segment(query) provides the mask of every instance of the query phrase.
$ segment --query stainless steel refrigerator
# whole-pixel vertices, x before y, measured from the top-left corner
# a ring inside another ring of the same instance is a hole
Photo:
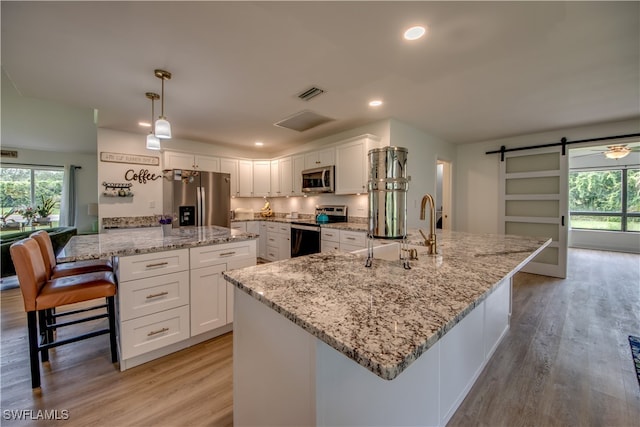
[[[171,213],[174,219],[172,223],[174,228],[182,226],[199,226],[214,225],[226,227],[230,227],[230,174],[187,170],[169,170],[164,173],[163,198],[163,214]]]

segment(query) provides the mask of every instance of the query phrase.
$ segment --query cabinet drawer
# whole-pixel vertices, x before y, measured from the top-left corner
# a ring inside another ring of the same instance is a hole
[[[328,252],[334,250],[339,250],[341,245],[337,242],[322,240],[321,243],[321,252]]]
[[[344,252],[351,252],[361,250],[366,248],[366,246],[353,245],[349,244],[342,244],[341,242],[340,246],[340,250]]]
[[[268,232],[266,238],[267,246],[276,246],[278,245],[279,237],[277,233],[272,232]]]
[[[190,267],[193,269],[210,266],[236,259],[249,257],[256,258],[256,245],[255,241],[244,241],[237,243],[207,246],[190,249]]]
[[[189,304],[189,271],[182,271],[184,272],[173,273],[157,277],[147,278],[134,281],[120,283],[118,293],[120,312],[120,320],[124,321]]]
[[[246,232],[247,225],[246,222],[231,222],[230,227],[232,230],[236,230],[244,232]]]
[[[278,230],[278,224],[274,223],[267,223],[266,226],[267,231],[270,232],[277,232]]]
[[[362,232],[344,231],[340,231],[340,245],[345,244],[349,245],[358,246],[362,248],[366,247],[366,233]]]
[[[190,334],[190,324],[189,305],[180,307],[122,322],[120,334],[121,354],[121,359],[128,359],[139,355],[183,340],[189,338]]]
[[[340,242],[340,231],[335,229],[328,229],[322,228],[321,231],[321,240],[324,241],[336,242]]]
[[[279,249],[278,247],[270,246],[268,244],[266,251],[266,259],[270,261],[275,261],[279,260]]]
[[[156,276],[187,270],[189,269],[189,254],[187,249],[182,249],[155,253],[119,257],[119,273],[118,278],[120,282],[127,281]]]
[[[290,226],[289,224],[278,224],[277,227],[277,232],[281,234],[286,234],[286,235],[290,234],[291,231]]]

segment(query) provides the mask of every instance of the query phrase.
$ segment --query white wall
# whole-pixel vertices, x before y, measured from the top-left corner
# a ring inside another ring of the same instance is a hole
[[[99,212],[100,224],[103,217],[123,217],[157,215],[162,214],[162,178],[154,181],[149,181],[145,184],[133,181],[131,189],[134,197],[107,197],[102,194],[104,190],[102,183],[127,183],[125,173],[132,168],[136,173],[142,169],[148,169],[151,174],[162,175],[161,153],[159,151],[149,150],[145,148],[146,141],[144,136],[101,128],[98,131],[98,156],[103,152],[151,156],[160,158],[160,165],[156,166],[122,163],[103,162],[98,159],[98,177],[97,184],[94,190],[99,196]]]
[[[3,149],[13,149],[18,151],[18,159],[1,158],[3,166],[11,163],[62,166],[66,172],[71,164],[83,167],[77,173],[77,228],[79,233],[92,231],[95,218],[88,215],[88,204],[98,202],[95,188],[97,180],[96,157],[97,130],[94,121],[93,109],[71,107],[43,100],[21,96],[15,89],[3,70],[1,74],[2,89],[1,96],[1,143]]]
[[[455,195],[456,207],[454,211],[455,226],[456,230],[478,233],[500,233],[498,221],[499,215],[499,166],[500,158],[499,154],[488,155],[484,152],[499,149],[502,144],[509,148],[558,142],[564,137],[570,141],[640,132],[640,121],[636,120],[623,121],[578,127],[527,135],[516,136],[497,140],[457,145],[457,166],[454,171],[456,179],[455,188]]]

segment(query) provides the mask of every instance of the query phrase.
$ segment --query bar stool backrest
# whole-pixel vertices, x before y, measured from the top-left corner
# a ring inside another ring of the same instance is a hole
[[[51,273],[56,265],[57,264],[52,242],[50,237],[48,233],[44,230],[40,230],[31,234],[30,237],[36,240],[40,248],[43,260],[47,269],[47,280],[51,279]]]
[[[42,287],[47,282],[48,268],[44,262],[39,245],[33,238],[25,238],[10,245],[10,252],[16,271],[20,285],[25,307],[25,312],[36,311],[36,298]]]

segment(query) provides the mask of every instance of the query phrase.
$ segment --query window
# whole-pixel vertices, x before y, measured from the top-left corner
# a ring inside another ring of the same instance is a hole
[[[604,170],[572,170],[569,175],[569,203],[571,227],[575,229],[603,230],[614,231],[640,231],[640,169],[608,169]]]
[[[62,194],[64,172],[63,168],[58,168],[50,166],[46,167],[24,166],[11,165],[10,167],[3,165],[0,169],[0,208],[3,230],[21,228],[28,223],[28,217],[22,213],[29,207],[36,209],[45,200],[51,199],[55,204],[49,217],[50,221],[46,226],[55,226],[59,225],[60,205]]]

